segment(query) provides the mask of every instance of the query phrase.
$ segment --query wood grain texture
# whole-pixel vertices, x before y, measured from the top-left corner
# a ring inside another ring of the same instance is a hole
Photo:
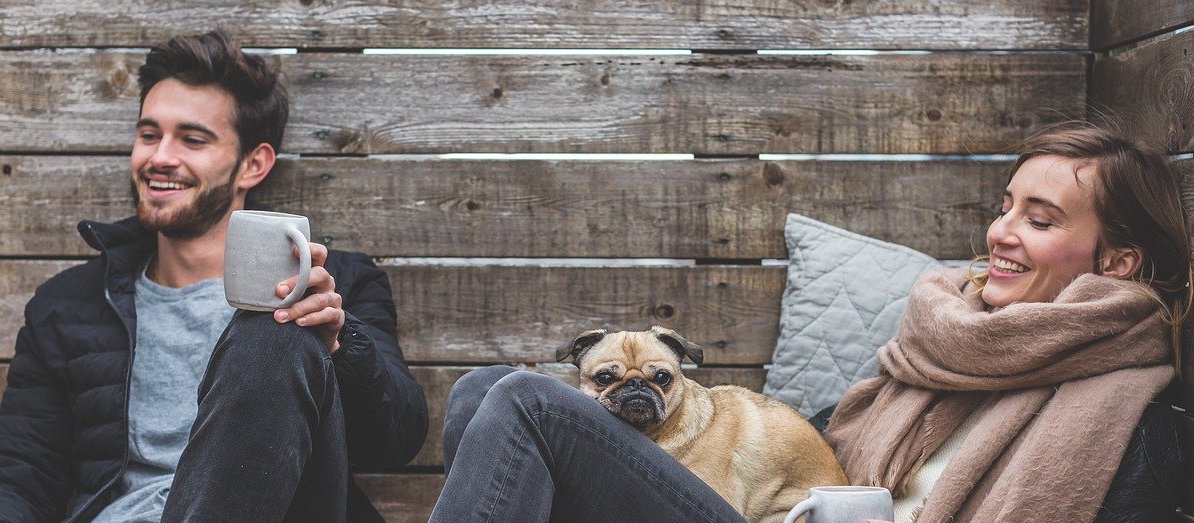
[[[399,315],[399,338],[408,361],[472,363],[505,362],[549,362],[554,360],[554,348],[588,329],[643,330],[657,324],[671,328],[704,347],[706,364],[761,364],[770,362],[778,334],[779,307],[787,267],[764,266],[626,267],[619,268],[541,267],[400,266],[385,268],[392,282]]]
[[[1103,51],[1138,40],[1145,37],[1165,32],[1194,22],[1194,3],[1184,0],[1095,0],[1091,3],[1090,22],[1090,46],[1092,50]]]
[[[1155,143],[1171,153],[1194,151],[1194,105],[1190,101],[1194,96],[1194,33],[1186,32],[1151,41],[1144,45],[1115,54],[1096,58],[1091,72],[1090,89],[1090,103],[1094,112],[1107,111],[1126,122],[1127,134]]]
[[[787,257],[782,233],[787,213],[800,213],[858,233],[913,247],[941,258],[965,259],[982,250],[982,235],[1002,192],[1006,162],[948,161],[881,161],[875,162],[716,160],[676,161],[473,161],[341,158],[282,159],[266,183],[252,194],[269,208],[310,216],[314,237],[332,247],[380,256],[511,257],[581,257],[762,259]],[[131,214],[132,204],[127,186],[128,160],[119,156],[0,156],[6,175],[0,177],[0,256],[74,256],[94,253],[77,235],[76,224],[82,218],[110,221]]]
[[[435,503],[444,486],[444,476],[440,474],[415,473],[403,474],[355,474],[354,479],[387,523],[426,523],[429,519]]]
[[[779,303],[785,280],[785,266],[622,267],[618,268],[561,267],[385,266],[393,287],[399,320],[399,339],[408,361],[419,363],[530,363],[554,361],[554,348],[587,329],[640,330],[658,324],[674,329],[705,348],[706,364],[761,364],[769,362],[778,336]],[[0,358],[11,358],[17,329],[22,322],[23,304],[36,286],[70,262],[0,260],[0,282],[6,282],[4,316],[0,316]]]
[[[356,474],[352,477],[387,523],[425,523],[431,516],[431,510],[444,487],[444,474]]]
[[[331,53],[268,57],[280,63],[291,93],[291,120],[282,149],[290,152],[336,154],[483,152],[655,153],[743,154],[768,153],[981,153],[1002,151],[1045,123],[1082,115],[1085,103],[1086,63],[1082,53],[1038,54],[945,53],[924,55],[822,56],[715,55],[608,57],[500,57],[356,55]],[[91,53],[19,51],[0,55],[0,151],[128,151],[138,103],[133,77],[140,54],[112,51]]]
[[[269,0],[167,4],[145,0],[8,0],[0,24],[0,46],[42,47],[79,46],[147,47],[176,34],[198,33],[220,24],[252,47],[309,47],[608,48],[759,49],[763,48],[1082,49],[1086,43],[1086,4],[1080,0],[1039,1],[1035,0],[946,0],[875,2],[774,2],[762,0],[720,0],[696,2],[621,2],[601,0],[467,2],[334,0],[317,2]]]
[[[443,466],[442,434],[445,414],[446,400],[453,384],[465,373],[479,367],[427,367],[417,366],[411,368],[413,376],[423,386],[429,410],[429,429],[427,438],[419,454],[412,460],[411,465],[418,466]],[[708,387],[719,385],[738,385],[760,393],[765,379],[765,371],[760,367],[753,368],[702,368],[684,371],[687,376]],[[574,386],[579,382],[576,367],[570,364],[560,364],[551,363],[525,367],[525,369],[560,379]]]

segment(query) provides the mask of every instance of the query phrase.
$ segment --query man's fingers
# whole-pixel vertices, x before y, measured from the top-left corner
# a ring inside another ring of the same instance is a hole
[[[328,251],[327,247],[321,244],[313,242],[309,242],[312,262],[312,266],[323,266],[325,263],[328,255]]]
[[[310,278],[308,284],[308,292],[319,293],[334,291],[335,285],[335,280],[322,266],[316,266],[311,269]],[[281,298],[286,297],[293,288],[297,279],[297,275],[278,283],[276,287],[276,295]]]
[[[321,310],[304,316],[296,320],[296,324],[304,327],[329,324],[338,324],[342,323],[344,315],[343,310],[332,307],[327,307]]]

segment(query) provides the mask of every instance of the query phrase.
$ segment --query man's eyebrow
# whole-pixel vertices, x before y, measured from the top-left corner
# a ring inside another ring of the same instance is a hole
[[[214,138],[218,137],[216,132],[208,127],[198,123],[192,122],[183,122],[178,125],[179,130],[190,131],[194,131],[202,133]]]
[[[1031,196],[1024,199],[1028,202],[1028,203],[1045,207],[1055,210],[1062,218],[1067,217],[1067,214],[1064,209],[1055,203],[1045,198],[1036,196]],[[1004,195],[1007,198],[1012,198],[1011,192],[1005,190]]]
[[[177,125],[180,130],[198,132],[205,134],[212,138],[218,138],[218,135],[215,131],[208,127],[199,123],[193,122],[183,122]],[[143,118],[137,121],[136,127],[151,126],[151,127],[160,128],[160,126],[157,121],[150,118]]]

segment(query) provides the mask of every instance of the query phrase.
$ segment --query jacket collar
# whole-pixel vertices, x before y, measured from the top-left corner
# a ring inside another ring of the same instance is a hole
[[[134,216],[110,223],[87,220],[81,221],[78,225],[78,231],[89,246],[101,252],[154,238],[154,234],[142,227],[137,218]]]

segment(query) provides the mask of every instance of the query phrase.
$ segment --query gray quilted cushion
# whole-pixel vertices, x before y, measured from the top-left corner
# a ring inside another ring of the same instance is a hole
[[[808,417],[835,403],[850,385],[876,373],[876,350],[893,336],[906,303],[909,289],[921,273],[942,265],[935,258],[906,247],[853,233],[797,214],[788,214],[785,235],[790,260],[782,303],[779,338],[763,392],[785,401]]]

